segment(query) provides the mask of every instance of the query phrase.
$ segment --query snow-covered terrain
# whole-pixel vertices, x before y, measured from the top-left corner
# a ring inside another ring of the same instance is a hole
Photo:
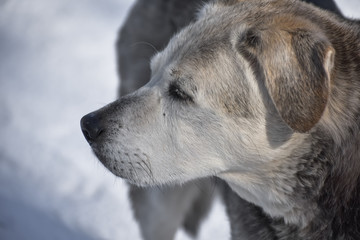
[[[85,114],[115,99],[118,83],[116,72],[114,44],[118,29],[133,1],[129,0],[77,0],[34,0],[30,1],[12,0],[1,0],[0,5],[0,240],[17,240],[34,239],[38,240],[59,239],[90,240],[103,239],[140,239],[139,230],[133,218],[127,196],[127,186],[121,179],[117,179],[102,166],[92,154],[79,128],[79,120]],[[228,239],[229,230],[222,205],[218,201],[203,228],[198,239]],[[338,0],[339,5],[347,16],[360,17],[360,0]],[[176,240],[189,239],[182,231],[178,233]]]

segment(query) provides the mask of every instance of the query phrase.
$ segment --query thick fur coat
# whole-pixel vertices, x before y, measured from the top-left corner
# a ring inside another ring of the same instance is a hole
[[[279,0],[253,1],[229,0],[207,4],[198,14],[198,19],[174,36],[167,47],[153,58],[151,64],[152,77],[149,83],[132,94],[112,103],[82,118],[82,129],[94,152],[103,164],[116,175],[140,186],[149,186],[184,182],[205,177],[215,176],[224,179],[236,194],[227,196],[228,210],[231,221],[233,239],[360,239],[360,149],[360,28],[358,22],[343,19],[333,14],[295,0]]]

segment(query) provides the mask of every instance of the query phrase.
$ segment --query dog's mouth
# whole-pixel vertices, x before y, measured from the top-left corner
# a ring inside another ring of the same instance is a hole
[[[129,149],[122,145],[110,141],[106,141],[105,143],[100,144],[96,142],[90,144],[93,151],[96,156],[103,165],[112,173],[116,176],[127,180],[132,183],[136,185],[142,186],[146,186],[151,184],[155,182],[152,169],[148,155],[144,153],[139,149]]]

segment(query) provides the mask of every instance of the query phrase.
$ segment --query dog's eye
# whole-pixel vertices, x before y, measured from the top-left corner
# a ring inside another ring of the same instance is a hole
[[[192,97],[183,90],[181,88],[177,83],[171,83],[169,87],[168,92],[169,96],[177,100],[182,101],[188,101],[192,102],[193,101]]]

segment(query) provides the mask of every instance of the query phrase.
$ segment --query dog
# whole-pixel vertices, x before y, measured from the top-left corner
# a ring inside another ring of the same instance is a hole
[[[131,10],[119,34],[118,40],[116,45],[117,49],[118,71],[121,81],[119,96],[124,96],[136,90],[147,83],[150,78],[150,58],[159,50],[163,49],[174,34],[193,21],[199,8],[207,1],[203,0],[138,0]],[[183,226],[185,231],[192,236],[196,236],[202,219],[206,217],[211,207],[213,199],[217,193],[214,189],[227,189],[226,194],[220,194],[226,196],[226,200],[236,198],[235,194],[226,187],[226,183],[218,179],[209,179],[198,182],[189,182],[179,186],[163,186],[160,191],[157,187],[140,187],[130,184],[130,198],[134,212],[144,239],[149,240],[164,240],[173,239],[177,229]],[[332,0],[324,1],[313,0],[309,2],[342,16],[340,11]]]
[[[244,1],[227,0],[207,4],[199,13],[197,20],[183,29],[171,39],[168,46],[151,60],[151,81],[142,88],[82,118],[81,123],[82,129],[96,156],[111,172],[139,186],[150,186],[175,183],[179,184],[196,179],[215,176],[225,180],[237,195],[235,201],[228,209],[234,209],[230,215],[233,238],[256,239],[360,239],[360,221],[360,152],[358,148],[360,139],[360,28],[358,22],[347,20],[304,3],[291,0]],[[254,233],[254,225],[261,227],[260,232]]]

